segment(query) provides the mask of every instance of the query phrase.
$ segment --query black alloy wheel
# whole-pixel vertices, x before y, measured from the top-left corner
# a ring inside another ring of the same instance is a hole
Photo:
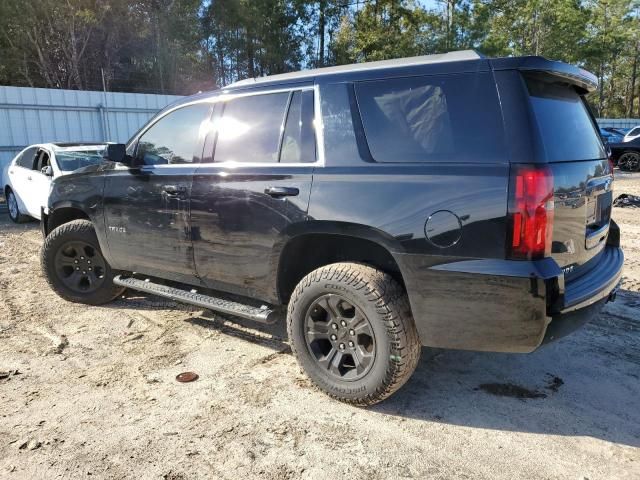
[[[319,297],[312,304],[307,312],[305,324],[305,337],[308,349],[320,365],[332,375],[342,380],[358,380],[367,374],[375,359],[375,338],[370,321],[360,309],[342,297],[336,294],[327,294]]]
[[[627,170],[633,172],[640,170],[640,153],[636,152],[625,152],[620,158],[618,162],[619,167],[623,170]]]
[[[84,219],[77,219],[54,228],[46,237],[41,253],[41,263],[44,275],[51,288],[61,297],[69,301],[93,305],[98,305],[106,303],[114,299],[123,292],[124,288],[113,283],[115,273],[103,255],[94,229],[91,221]]]
[[[90,244],[86,242],[76,240],[67,242],[60,247],[56,253],[54,262],[58,277],[63,284],[72,291],[81,294],[94,292],[100,288],[104,282],[105,278],[105,261],[99,250],[95,248]]]
[[[372,266],[360,263],[340,262],[325,265],[307,274],[297,285],[290,297],[287,314],[287,331],[292,350],[302,368],[316,386],[334,398],[354,405],[365,406],[380,402],[398,390],[409,378],[418,364],[421,347],[415,323],[412,316],[406,291],[391,275]]]

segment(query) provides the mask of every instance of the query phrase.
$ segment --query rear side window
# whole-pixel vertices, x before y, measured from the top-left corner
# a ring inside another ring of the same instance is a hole
[[[430,76],[398,78],[355,83],[356,94],[366,138],[373,159],[378,162],[488,162],[505,161],[502,121],[495,85],[489,72],[443,76]]]
[[[533,115],[537,126],[544,156],[546,161],[550,162],[597,159],[606,157],[600,138],[582,97],[572,88],[561,84],[548,82],[536,77],[525,77]]]
[[[313,92],[309,91],[297,91],[292,93],[283,135],[280,153],[280,162],[287,163],[311,163],[315,162],[315,139],[313,127]]]
[[[32,169],[34,166],[34,161],[37,148],[33,147],[24,151],[20,157],[16,161],[16,165],[29,169]]]
[[[225,162],[229,161],[238,162],[277,163],[280,139],[286,109],[288,102],[289,92],[252,95],[230,100],[226,103],[221,117],[216,122],[217,137],[214,158],[215,162]]]

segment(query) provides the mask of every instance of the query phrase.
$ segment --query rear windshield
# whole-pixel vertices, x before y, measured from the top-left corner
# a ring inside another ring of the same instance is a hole
[[[561,84],[548,82],[538,78],[525,77],[533,112],[540,137],[540,141],[545,159],[549,162],[599,159],[606,157],[600,138],[582,97],[572,88]]]
[[[368,145],[374,160],[380,162],[490,162],[505,161],[502,119],[495,84],[489,73],[410,77],[360,82],[355,84],[357,99]]]

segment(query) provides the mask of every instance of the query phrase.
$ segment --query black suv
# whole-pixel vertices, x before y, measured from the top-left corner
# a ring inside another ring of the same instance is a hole
[[[90,304],[108,303],[128,287],[265,323],[277,321],[286,304],[289,339],[299,363],[319,388],[341,400],[363,406],[385,399],[407,381],[418,362],[421,346],[505,352],[529,352],[586,322],[615,294],[624,261],[617,227],[611,219],[613,171],[583,95],[597,87],[595,76],[578,68],[538,57],[487,59],[472,51],[447,54],[320,69],[242,81],[222,90],[186,98],[160,112],[125,145],[109,145],[104,163],[55,180],[42,224],[46,238],[42,255],[43,270],[52,288],[65,299]]]

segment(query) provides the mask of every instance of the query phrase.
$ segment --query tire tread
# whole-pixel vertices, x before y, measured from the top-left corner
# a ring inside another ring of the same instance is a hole
[[[305,289],[316,283],[329,280],[344,283],[362,292],[364,299],[374,304],[385,325],[387,334],[391,341],[393,356],[387,363],[384,379],[374,391],[362,397],[356,398],[347,397],[334,393],[328,388],[320,387],[332,397],[340,401],[359,406],[373,405],[387,398],[405,384],[415,370],[420,358],[421,347],[416,328],[412,317],[407,295],[403,288],[389,275],[369,265],[358,263],[335,263],[316,269],[303,278],[295,288],[288,306],[287,322],[288,336],[292,338],[294,323],[292,319],[297,315],[296,306]],[[295,345],[291,342],[292,351],[298,357]]]
[[[49,260],[48,255],[51,251],[55,242],[61,237],[72,235],[77,235],[89,237],[94,241],[99,248],[93,224],[89,220],[83,219],[77,219],[61,225],[53,230],[46,238],[41,251],[41,265],[44,276],[50,288],[62,298],[69,301],[97,305],[106,303],[118,297],[124,290],[124,288],[112,284],[104,286],[101,290],[96,290],[91,297],[84,299],[78,296],[74,296],[70,295],[58,285],[57,278],[53,275],[49,274],[47,263]]]

